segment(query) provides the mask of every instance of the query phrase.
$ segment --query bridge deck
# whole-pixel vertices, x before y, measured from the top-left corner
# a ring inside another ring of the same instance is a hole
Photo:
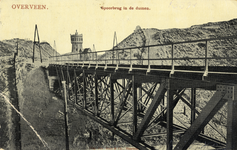
[[[208,71],[208,75],[204,76],[205,71],[204,70],[205,66],[176,66],[172,75],[172,71],[171,66],[157,65],[151,65],[149,70],[148,65],[118,65],[112,64],[108,65],[102,64],[95,65],[97,64],[70,63],[66,63],[64,64],[50,64],[49,67],[59,66],[65,69],[77,69],[75,70],[80,71],[86,70],[86,73],[90,73],[92,74],[96,72],[99,75],[104,75],[113,74],[113,78],[120,79],[126,78],[131,80],[132,75],[136,75],[141,83],[150,82],[161,82],[162,79],[172,79],[174,82],[177,89],[186,87],[187,88],[199,88],[210,89],[215,90],[216,85],[221,83],[222,84],[237,84],[237,67],[217,66],[209,66]],[[50,72],[56,75],[56,72]]]

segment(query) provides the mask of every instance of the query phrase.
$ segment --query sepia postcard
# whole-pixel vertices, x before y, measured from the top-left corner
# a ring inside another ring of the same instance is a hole
[[[15,150],[69,150],[85,149],[130,150],[141,149],[148,150],[157,149],[178,150],[187,149],[191,150],[202,149],[237,149],[236,111],[237,75],[237,0],[89,0],[0,0],[0,150],[10,149]]]

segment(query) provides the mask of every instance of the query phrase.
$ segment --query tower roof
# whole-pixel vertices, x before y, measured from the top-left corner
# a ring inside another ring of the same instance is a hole
[[[73,37],[80,37],[78,36],[82,37],[84,35],[82,34],[78,34],[77,29],[75,33],[76,34],[70,34],[72,38]]]

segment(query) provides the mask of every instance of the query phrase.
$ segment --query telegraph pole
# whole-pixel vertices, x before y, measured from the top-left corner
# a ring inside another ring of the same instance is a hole
[[[35,47],[35,45],[38,44],[39,45],[40,57],[41,62],[42,64],[42,59],[40,46],[40,42],[38,30],[37,25],[35,25],[34,39],[33,46],[33,53],[32,62],[34,63]],[[36,36],[37,33],[37,35],[38,41],[35,40]]]

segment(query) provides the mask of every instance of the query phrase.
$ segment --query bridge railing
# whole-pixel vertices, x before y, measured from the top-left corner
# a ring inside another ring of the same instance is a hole
[[[237,40],[237,36],[229,36],[225,37],[195,40],[176,42],[168,42],[164,44],[149,45],[136,47],[132,47],[122,48],[114,47],[113,49],[93,52],[83,53],[73,53],[50,57],[50,63],[56,63],[60,64],[69,63],[100,64],[114,64],[121,65],[119,64],[140,65],[148,65],[148,69],[153,65],[167,65],[171,66],[171,69],[174,70],[175,66],[204,66],[205,71],[208,71],[208,66],[212,65],[225,66],[236,66],[237,52],[237,46],[236,48]]]

